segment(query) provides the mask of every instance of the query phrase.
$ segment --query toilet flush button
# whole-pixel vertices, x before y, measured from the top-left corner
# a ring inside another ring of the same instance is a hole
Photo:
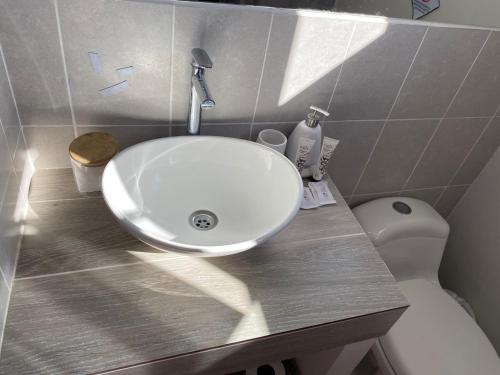
[[[398,213],[406,215],[411,214],[412,210],[410,206],[405,203],[400,201],[397,201],[392,204],[393,207]]]

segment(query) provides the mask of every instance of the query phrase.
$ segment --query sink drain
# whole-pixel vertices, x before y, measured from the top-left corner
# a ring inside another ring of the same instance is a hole
[[[191,214],[189,221],[194,228],[200,230],[205,231],[209,230],[213,228],[217,225],[218,221],[217,216],[213,213],[209,211],[205,210],[200,210]]]

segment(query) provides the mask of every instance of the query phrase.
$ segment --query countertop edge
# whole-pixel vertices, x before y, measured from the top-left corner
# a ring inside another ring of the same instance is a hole
[[[410,305],[403,305],[398,307],[387,310],[300,329],[271,335],[198,351],[155,360],[121,368],[106,370],[97,374],[106,375],[163,375],[167,373],[174,373],[178,375],[216,375],[237,371],[249,366],[253,366],[257,363],[268,363],[280,358],[284,360],[296,357],[300,355],[341,346],[355,342],[384,335],[407,309]],[[186,372],[187,367],[192,369]]]

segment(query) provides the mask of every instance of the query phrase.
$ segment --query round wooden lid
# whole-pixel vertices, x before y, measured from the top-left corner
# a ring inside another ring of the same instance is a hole
[[[106,164],[118,151],[118,144],[115,138],[111,134],[102,132],[90,132],[82,135],[74,139],[69,146],[69,152],[72,159],[85,166],[93,167]]]

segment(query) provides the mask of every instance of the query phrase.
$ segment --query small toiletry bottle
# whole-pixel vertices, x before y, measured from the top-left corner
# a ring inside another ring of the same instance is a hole
[[[321,150],[322,132],[321,125],[319,125],[320,115],[327,117],[329,113],[315,106],[310,106],[311,111],[307,116],[307,118],[298,124],[288,139],[286,151],[286,155],[297,167],[302,177],[310,177],[312,174],[312,167],[318,163],[319,155]]]

